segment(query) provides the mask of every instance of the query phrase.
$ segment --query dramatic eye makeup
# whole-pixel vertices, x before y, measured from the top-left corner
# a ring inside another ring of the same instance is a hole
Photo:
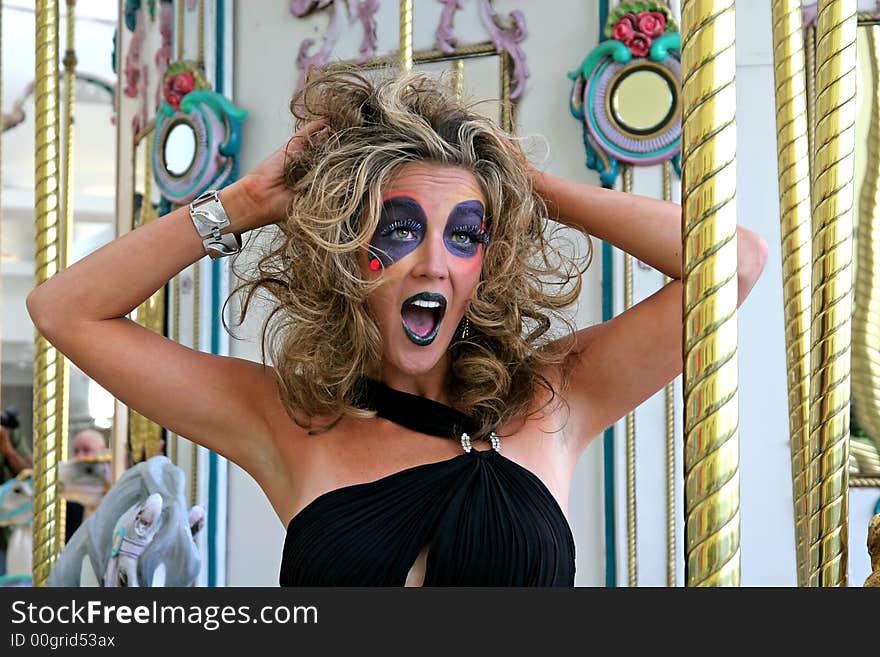
[[[380,264],[387,267],[416,249],[424,238],[427,226],[427,219],[421,205],[410,197],[400,196],[388,199],[383,205],[377,228],[371,240],[369,262],[371,269],[378,270]]]
[[[368,261],[370,268],[375,271],[389,266],[415,250],[425,238],[428,222],[424,210],[416,200],[405,195],[387,199],[383,205],[377,228],[371,240]],[[458,257],[469,258],[477,255],[480,244],[486,244],[485,215],[483,204],[478,200],[469,200],[457,204],[449,214],[443,235],[444,244],[449,252]]]
[[[477,200],[470,200],[457,204],[450,213],[444,233],[444,242],[450,252],[461,257],[472,257],[477,254],[479,244],[485,244],[487,240],[485,226],[485,216],[483,204]]]

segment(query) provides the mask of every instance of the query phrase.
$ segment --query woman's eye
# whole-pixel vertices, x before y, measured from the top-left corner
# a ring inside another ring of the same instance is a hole
[[[404,227],[398,227],[392,231],[391,236],[392,238],[400,240],[407,240],[415,238],[414,232],[412,229]]]
[[[457,232],[452,235],[452,241],[457,244],[466,245],[474,241],[475,241],[473,237],[470,233],[466,232]]]

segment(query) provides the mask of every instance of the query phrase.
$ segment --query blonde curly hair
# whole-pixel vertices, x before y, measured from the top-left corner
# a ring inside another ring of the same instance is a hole
[[[581,290],[581,275],[590,262],[591,248],[583,259],[567,255],[545,236],[547,209],[533,189],[519,141],[452,95],[448,85],[419,72],[371,79],[353,69],[318,73],[290,103],[298,127],[321,117],[330,129],[306,145],[301,155],[287,164],[282,181],[294,193],[287,215],[277,223],[280,233],[249,271],[236,272],[242,281],[230,294],[244,293],[238,322],[243,322],[255,293],[268,293],[274,304],[262,328],[263,362],[268,344],[283,403],[293,421],[315,433],[332,427],[344,416],[370,417],[375,414],[354,405],[361,376],[380,376],[383,338],[365,300],[383,280],[366,281],[358,264],[358,253],[368,245],[381,216],[382,190],[405,163],[424,161],[462,167],[473,173],[485,195],[488,238],[480,280],[469,308],[471,336],[451,342],[447,395],[452,406],[472,416],[479,428],[472,438],[484,439],[508,420],[529,415],[539,385],[545,387],[552,401],[557,392],[541,371],[549,365],[561,365],[563,387],[570,369],[571,340],[552,339],[551,318],[559,322],[570,337],[575,327],[560,311],[575,302]],[[315,428],[315,418],[329,419]]]

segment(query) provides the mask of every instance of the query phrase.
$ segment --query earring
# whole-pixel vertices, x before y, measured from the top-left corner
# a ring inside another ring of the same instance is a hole
[[[469,332],[469,320],[465,315],[461,333],[461,339],[467,339]]]

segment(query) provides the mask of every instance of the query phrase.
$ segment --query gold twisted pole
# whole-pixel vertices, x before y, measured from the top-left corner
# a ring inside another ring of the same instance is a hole
[[[180,290],[181,278],[179,274],[173,280],[172,315],[173,319],[172,330],[172,338],[176,343],[180,344]],[[179,465],[178,458],[178,449],[179,435],[175,433],[169,433],[168,456],[175,465]]]
[[[185,0],[177,0],[176,3],[176,58],[178,62],[184,59],[184,29],[185,7]]]
[[[460,102],[464,97],[464,60],[460,59],[456,59],[451,62],[450,69],[451,67],[450,85],[456,97]]]
[[[635,451],[635,412],[631,411],[625,415],[626,439],[626,488],[627,522],[628,586],[633,587],[638,586],[637,539],[637,521]],[[633,304],[633,260],[630,254],[624,252],[624,310],[630,309]],[[632,166],[624,165],[622,169],[622,192],[627,193],[632,193]]]
[[[809,373],[811,266],[810,178],[807,103],[801,0],[773,0],[772,11],[776,99],[776,117],[783,291],[788,384],[788,398],[797,578],[799,586],[806,586],[807,540],[807,445],[809,433]]]
[[[852,230],[855,122],[856,106],[856,0],[823,0],[819,5],[817,21],[815,163],[812,195],[813,223],[810,383],[810,433],[808,441],[809,475],[808,505],[809,581],[810,586],[845,586],[847,575],[847,509],[849,444],[851,325],[852,303]]]
[[[683,261],[685,547],[686,551],[686,586],[738,586],[740,582],[740,548],[737,333],[736,307],[738,294],[735,183],[736,147],[735,108],[735,0],[683,0],[681,7],[683,128],[682,151]]]
[[[201,342],[200,337],[201,289],[201,261],[197,261],[193,266],[193,349],[199,351]],[[191,482],[190,498],[193,505],[198,504],[198,446],[195,442],[191,442],[190,484]]]
[[[676,587],[676,532],[675,517],[676,501],[675,478],[675,405],[674,382],[665,385],[666,441],[666,473],[667,521],[667,587]],[[663,199],[668,202],[672,202],[671,173],[671,162],[665,161],[662,168]],[[664,276],[664,285],[668,284],[671,280],[668,276]]]
[[[205,31],[204,4],[204,0],[198,0],[197,11],[197,48],[198,58],[197,62],[200,70],[204,71],[205,60],[204,55]]]
[[[35,48],[35,281],[37,286],[57,273],[59,266],[59,229],[58,68],[59,49],[58,42],[59,12],[57,0],[37,0],[35,8],[36,33]],[[33,544],[33,582],[35,586],[44,586],[56,556],[55,532],[60,530],[57,520],[58,411],[59,374],[57,350],[38,333],[35,338],[33,455],[34,469]]]
[[[880,48],[876,35],[876,26],[866,27],[870,55],[869,60],[873,87],[871,97],[871,116],[869,124],[865,175],[861,185],[857,234],[857,262],[855,286],[855,304],[852,322],[852,386],[853,408],[858,423],[874,443],[876,451],[880,451],[880,262],[877,255],[880,251],[880,216],[876,213],[880,205],[880,67],[878,63]]]
[[[400,0],[399,47],[400,67],[402,72],[407,72],[411,70],[413,65],[413,0]]]
[[[76,0],[66,0],[66,48],[63,59],[64,71],[63,137],[64,147],[61,171],[63,190],[62,196],[60,268],[65,269],[71,265],[74,224],[74,167],[76,71],[77,59],[75,49],[75,13]],[[58,409],[57,453],[59,461],[66,461],[68,457],[70,368],[68,360],[63,354],[57,352],[59,377],[58,398],[60,402]],[[59,555],[65,544],[66,513],[66,499],[57,497],[57,516],[56,549]]]

